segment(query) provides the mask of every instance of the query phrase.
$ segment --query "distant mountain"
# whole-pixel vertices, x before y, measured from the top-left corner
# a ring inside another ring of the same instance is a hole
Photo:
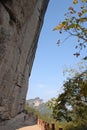
[[[28,104],[30,108],[31,107],[39,111],[40,114],[47,114],[45,113],[50,114],[51,114],[51,110],[48,109],[46,105],[47,104],[43,102],[43,99],[38,98],[40,97],[35,97],[37,98],[27,100],[26,102],[27,106]]]
[[[43,100],[38,97],[35,97],[37,98],[27,100],[26,102],[28,106],[29,105],[31,107],[37,107],[43,103]]]

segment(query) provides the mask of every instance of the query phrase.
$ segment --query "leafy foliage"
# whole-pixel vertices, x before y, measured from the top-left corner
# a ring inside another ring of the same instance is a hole
[[[28,113],[32,113],[37,116],[39,116],[39,112],[34,108],[33,108],[30,106],[26,104],[25,107],[26,112]]]
[[[76,123],[70,122],[66,124],[64,128],[64,130],[87,130],[87,122],[81,122],[77,123],[76,121]]]
[[[77,49],[79,49],[79,51],[74,54],[77,58],[79,56],[82,49],[87,47],[87,0],[80,0],[82,1],[77,0],[73,0],[73,4],[79,5],[79,9],[77,12],[77,7],[75,10],[74,7],[70,6],[68,9],[68,11],[65,15],[65,17],[64,21],[63,21],[57,26],[53,29],[53,31],[58,30],[61,35],[63,32],[67,32],[69,35],[65,40],[71,36],[75,36],[77,38],[78,44],[74,47]],[[61,42],[61,40],[58,40],[58,46]],[[87,56],[84,58],[87,59]],[[78,3],[83,2],[80,4]]]
[[[42,100],[38,97],[39,98],[31,99],[26,101],[27,103],[26,102],[26,107],[25,107],[28,112],[28,113],[32,113],[40,118],[44,121],[50,123],[54,121],[53,117],[52,116],[52,110],[48,109],[47,104],[48,103],[43,103],[43,102],[37,106],[33,106],[36,105],[34,103],[37,99],[37,101],[41,101]]]
[[[71,121],[77,121],[78,123],[78,120],[85,121],[87,120],[87,70],[81,74],[80,75],[75,77],[71,79],[68,79],[64,84],[64,92],[62,94],[61,93],[57,99],[56,97],[55,103],[53,107],[53,116],[56,120],[60,120],[64,121],[62,120]]]

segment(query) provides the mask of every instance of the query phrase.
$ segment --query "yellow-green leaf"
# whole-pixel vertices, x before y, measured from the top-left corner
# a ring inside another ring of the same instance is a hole
[[[87,20],[87,18],[80,18],[79,21],[82,22],[86,22]]]
[[[82,0],[82,2],[87,2],[87,0]]]
[[[64,26],[64,24],[62,23],[60,24],[53,29],[53,31],[57,30],[61,30]]]
[[[78,0],[73,0],[73,4],[77,4],[78,2]]]
[[[86,8],[85,10],[84,8],[82,11],[83,14],[87,12]]]

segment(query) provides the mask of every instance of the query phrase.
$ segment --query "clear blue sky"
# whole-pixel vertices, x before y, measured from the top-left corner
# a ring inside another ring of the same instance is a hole
[[[73,38],[71,38],[66,41],[58,47],[58,46],[56,43],[58,39],[64,39],[65,36],[66,38],[66,34],[60,35],[59,34],[57,31],[52,31],[53,28],[57,25],[64,19],[64,15],[67,11],[68,7],[72,4],[72,0],[50,0],[49,5],[46,12],[44,20],[43,28],[42,28],[38,43],[38,46],[34,62],[29,82],[29,87],[27,95],[27,99],[29,99],[37,97],[37,96],[41,98],[45,101],[53,97],[55,97],[61,92],[63,83],[65,79],[65,77],[63,77],[63,71],[65,67],[71,67],[69,66],[75,67],[82,57],[84,55],[84,52],[81,56],[81,57],[77,58],[74,57],[73,54],[75,51],[74,46],[75,48],[75,39]]]

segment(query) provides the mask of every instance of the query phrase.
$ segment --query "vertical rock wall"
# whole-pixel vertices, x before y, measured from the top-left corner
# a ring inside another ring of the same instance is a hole
[[[48,3],[49,0],[0,0],[0,120],[5,119],[9,119],[24,110],[24,107],[26,96],[28,85],[28,81],[31,71],[33,62],[35,55],[38,40],[40,32],[42,26],[45,13]]]

